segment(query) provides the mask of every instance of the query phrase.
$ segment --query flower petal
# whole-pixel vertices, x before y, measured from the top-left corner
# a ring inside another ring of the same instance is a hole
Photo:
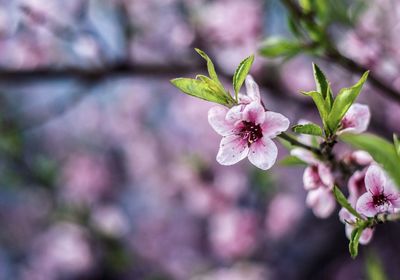
[[[330,168],[326,165],[322,163],[320,163],[316,166],[318,167],[318,172],[320,179],[323,183],[324,185],[330,189],[332,189],[334,184],[334,179]]]
[[[317,166],[316,165],[312,165],[305,168],[303,175],[303,183],[305,190],[309,190],[316,189],[320,187],[321,187],[321,181],[317,170]]]
[[[384,187],[386,183],[386,177],[383,170],[378,166],[376,165],[372,165],[367,169],[366,173],[365,180],[366,189],[374,195],[378,195],[384,191]]]
[[[245,82],[247,95],[254,101],[260,101],[260,93],[259,88],[255,81],[254,80],[251,75],[248,75],[246,78]]]
[[[359,242],[360,244],[364,245],[368,244],[371,240],[373,236],[374,230],[373,228],[367,228],[365,229],[364,229],[360,237]]]
[[[277,147],[273,141],[268,138],[264,137],[253,143],[250,147],[250,151],[248,157],[250,162],[260,169],[266,170],[272,167],[276,160],[278,151]]]
[[[228,110],[228,111],[225,118],[228,123],[233,123],[233,124],[242,119],[242,114],[244,107],[244,105],[237,105]]]
[[[216,132],[221,135],[224,136],[231,134],[231,130],[233,129],[233,124],[227,122],[225,118],[228,111],[225,107],[217,106],[211,108],[208,112],[208,119],[209,123]]]
[[[265,119],[263,123],[262,124],[263,135],[267,136],[267,137],[271,138],[275,137],[282,132],[287,130],[290,124],[289,119],[282,115],[282,114],[270,111],[266,111],[268,112],[265,112]]]
[[[348,111],[343,118],[341,124],[342,124],[342,128],[340,132],[338,134],[346,132],[357,133],[361,133],[367,130],[367,128],[369,124],[371,115],[370,113],[369,106],[356,103],[350,107]]]
[[[317,188],[319,189],[309,191],[309,192],[306,199],[306,204],[310,207],[312,208],[313,212],[317,217],[322,218],[326,218],[331,215],[334,210],[336,206],[336,201],[332,193],[329,189],[321,188]]]
[[[245,106],[243,113],[243,120],[255,123],[256,124],[263,124],[265,117],[266,113],[263,107],[259,102],[255,101]]]
[[[315,165],[319,163],[319,160],[315,158],[314,154],[312,152],[302,148],[295,148],[290,151],[290,155],[298,157],[301,160],[309,164],[315,164]]]
[[[368,217],[374,217],[378,212],[378,211],[374,206],[372,193],[366,192],[357,200],[356,207],[357,212],[358,212]]]
[[[232,165],[238,162],[247,156],[249,149],[247,145],[247,140],[243,139],[236,135],[230,135],[222,138],[219,151],[216,158],[217,162],[223,165]]]
[[[348,182],[349,196],[349,201],[351,197],[351,200],[356,201],[361,195],[367,191],[365,187],[365,179],[366,169],[365,169],[361,171],[356,171],[350,178]]]
[[[362,165],[368,165],[372,163],[373,161],[373,159],[369,153],[365,151],[359,150],[352,152],[351,156],[352,160],[354,160],[357,164]]]

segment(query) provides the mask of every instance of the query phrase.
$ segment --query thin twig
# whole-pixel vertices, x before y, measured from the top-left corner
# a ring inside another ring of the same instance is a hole
[[[294,146],[300,147],[310,151],[316,154],[317,155],[321,155],[321,151],[317,148],[310,146],[300,142],[296,139],[289,135],[289,134],[284,133],[284,132],[277,136],[287,141]]]

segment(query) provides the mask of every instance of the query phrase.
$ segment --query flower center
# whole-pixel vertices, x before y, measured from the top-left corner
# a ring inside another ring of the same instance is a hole
[[[247,140],[248,146],[250,146],[250,145],[258,140],[263,137],[261,126],[258,124],[252,123],[254,122],[243,121],[242,124],[243,126],[239,133],[240,134],[242,138]]]
[[[385,196],[383,192],[378,195],[374,195],[373,198],[373,204],[376,206],[381,206],[388,203],[389,202],[387,198],[387,196]]]

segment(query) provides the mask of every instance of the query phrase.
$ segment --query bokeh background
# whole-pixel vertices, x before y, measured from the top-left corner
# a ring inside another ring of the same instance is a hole
[[[235,68],[241,60],[259,49],[264,39],[276,35],[292,38],[287,22],[288,11],[280,0],[18,0],[0,0],[0,279],[47,280],[70,279],[199,280],[330,279],[371,279],[381,271],[390,279],[400,279],[400,228],[397,224],[380,226],[371,245],[361,248],[361,255],[355,261],[349,257],[343,223],[338,220],[337,211],[328,219],[319,221],[305,205],[305,192],[302,186],[302,169],[277,165],[269,172],[259,171],[246,161],[231,167],[219,166],[215,161],[220,139],[207,123],[207,111],[213,105],[181,94],[168,80],[179,76],[191,77],[206,70],[205,64],[192,48],[201,48],[213,58],[222,79],[228,87]],[[369,68],[382,85],[368,84],[359,101],[370,105],[373,117],[370,130],[390,139],[393,132],[400,132],[399,101],[392,96],[400,89],[400,2],[396,0],[341,1],[321,1],[335,17],[330,20],[329,33],[338,52],[357,64],[349,66],[314,52],[300,54],[295,57],[272,59],[257,55],[252,73],[261,87],[263,98],[269,109],[283,113],[295,124],[300,119],[318,120],[313,104],[298,91],[314,89],[311,62],[317,62],[328,76],[335,91],[354,82],[363,68]],[[280,158],[288,153],[280,145]]]

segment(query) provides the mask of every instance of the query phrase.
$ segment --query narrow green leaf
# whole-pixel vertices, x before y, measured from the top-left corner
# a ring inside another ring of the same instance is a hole
[[[223,90],[224,88],[219,79],[215,70],[214,64],[207,54],[203,51],[197,48],[195,48],[195,51],[206,60],[207,64],[207,67],[210,78],[216,82]]]
[[[384,268],[381,261],[377,256],[376,254],[370,253],[367,256],[366,261],[366,265],[365,265],[367,277],[368,280],[386,280],[388,279],[384,271]]]
[[[292,127],[292,130],[297,133],[313,135],[318,136],[322,136],[322,129],[317,125],[313,123],[308,123],[306,124],[301,125],[303,124],[296,125]]]
[[[289,57],[293,56],[299,53],[303,50],[303,47],[297,42],[289,41],[289,40],[277,37],[270,37],[263,42],[259,50],[260,54],[266,57],[270,57],[273,58],[282,56]]]
[[[196,79],[184,78],[179,78],[171,80],[172,84],[183,92],[189,95],[208,101],[224,105],[230,107],[236,102],[233,99],[220,90],[216,83],[212,80],[207,77],[203,76],[200,80]]]
[[[356,228],[352,231],[349,246],[349,250],[350,254],[353,259],[357,257],[358,253],[359,240],[364,229],[361,227],[357,227],[359,228]]]
[[[340,135],[340,139],[358,149],[364,150],[368,152],[373,158],[376,162],[380,163],[387,172],[395,182],[400,189],[400,174],[399,169],[400,163],[400,159],[393,144],[390,142],[382,138],[375,135],[366,133],[357,135],[355,134],[346,134]]]
[[[329,109],[324,98],[323,98],[322,94],[316,91],[311,91],[309,92],[301,92],[304,94],[311,97],[316,105],[318,110],[325,129],[327,129],[327,121],[329,113]]]
[[[307,165],[307,163],[306,163],[297,157],[293,156],[287,156],[285,157],[279,161],[279,164],[283,166],[288,166],[303,165]]]
[[[393,134],[393,141],[395,149],[396,152],[399,157],[400,155],[400,142],[397,135],[395,134]]]
[[[337,186],[334,186],[333,192],[337,202],[344,208],[346,209],[353,215],[359,219],[363,219],[361,216],[350,204],[341,191]]]
[[[254,60],[254,55],[251,55],[242,61],[237,68],[234,74],[233,79],[233,86],[236,96],[240,90],[250,70]]]
[[[333,134],[338,128],[340,122],[350,107],[358,96],[368,76],[368,70],[355,85],[349,88],[345,88],[341,90],[335,99],[328,117],[327,124],[330,130]]]
[[[314,78],[316,86],[316,91],[320,92],[322,95],[325,100],[326,98],[329,86],[329,83],[326,77],[317,64],[313,63],[312,63]]]
[[[327,92],[326,91],[325,101],[327,105],[329,111],[331,111],[333,103],[334,103],[333,94],[332,92],[330,83],[328,83]]]

